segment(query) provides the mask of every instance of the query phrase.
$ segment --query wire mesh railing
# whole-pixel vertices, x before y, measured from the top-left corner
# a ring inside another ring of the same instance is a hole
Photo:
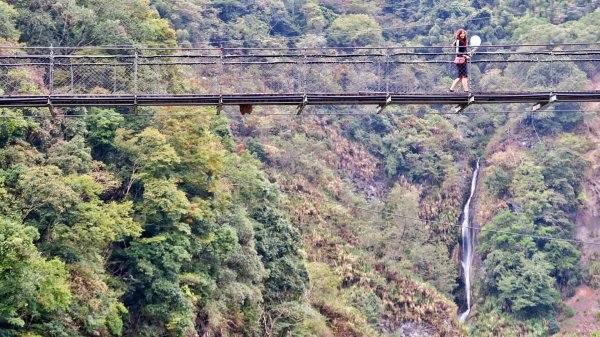
[[[118,48],[58,48],[46,47],[24,48],[0,46],[0,96],[50,95],[95,96],[114,95],[244,94],[326,93],[359,93],[364,92],[407,93],[428,93],[445,91],[456,76],[453,48],[446,46],[426,46],[375,48],[322,48],[290,49],[264,48],[206,48],[202,49]],[[585,44],[480,46],[473,54],[469,64],[469,81],[472,91],[496,92],[501,91],[580,91],[593,90],[592,81],[600,66],[600,43]]]

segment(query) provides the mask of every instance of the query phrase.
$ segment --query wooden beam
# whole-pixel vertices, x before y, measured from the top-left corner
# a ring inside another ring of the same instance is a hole
[[[453,108],[454,112],[458,114],[468,107],[470,105],[475,102],[475,97],[474,95],[470,95],[468,99],[467,103],[458,105]]]
[[[392,99],[391,95],[389,93],[386,98],[386,102],[382,104],[379,105],[377,109],[376,113],[379,114],[391,103]]]
[[[541,110],[557,100],[556,94],[551,93],[549,98],[548,101],[540,102],[539,102],[532,107],[532,112],[538,111]]]

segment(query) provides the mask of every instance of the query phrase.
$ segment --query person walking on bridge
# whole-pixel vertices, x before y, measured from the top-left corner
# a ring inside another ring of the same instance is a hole
[[[455,33],[455,40],[452,46],[456,47],[456,56],[454,62],[456,64],[458,76],[453,82],[448,92],[454,92],[459,83],[462,83],[463,90],[467,93],[469,92],[468,77],[468,61],[470,57],[467,52],[468,46],[467,32],[463,29],[458,29]]]

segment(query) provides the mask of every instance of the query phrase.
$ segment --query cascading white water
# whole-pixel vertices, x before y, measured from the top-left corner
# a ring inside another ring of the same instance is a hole
[[[470,195],[464,207],[463,212],[462,233],[462,247],[461,262],[464,273],[465,292],[467,303],[467,310],[460,315],[460,320],[463,321],[467,318],[471,308],[471,289],[470,278],[472,262],[473,250],[472,230],[470,222],[470,204],[475,191],[479,167],[479,160],[477,160],[476,167],[472,178]]]

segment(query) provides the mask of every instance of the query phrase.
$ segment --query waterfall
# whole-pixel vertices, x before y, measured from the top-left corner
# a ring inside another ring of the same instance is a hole
[[[464,273],[465,292],[467,303],[467,310],[460,315],[460,320],[463,321],[467,318],[471,308],[471,272],[473,252],[473,247],[472,230],[470,220],[470,204],[475,191],[479,167],[479,158],[477,161],[475,170],[472,178],[470,194],[463,210],[463,221],[461,226],[462,232],[462,247],[461,262]]]

